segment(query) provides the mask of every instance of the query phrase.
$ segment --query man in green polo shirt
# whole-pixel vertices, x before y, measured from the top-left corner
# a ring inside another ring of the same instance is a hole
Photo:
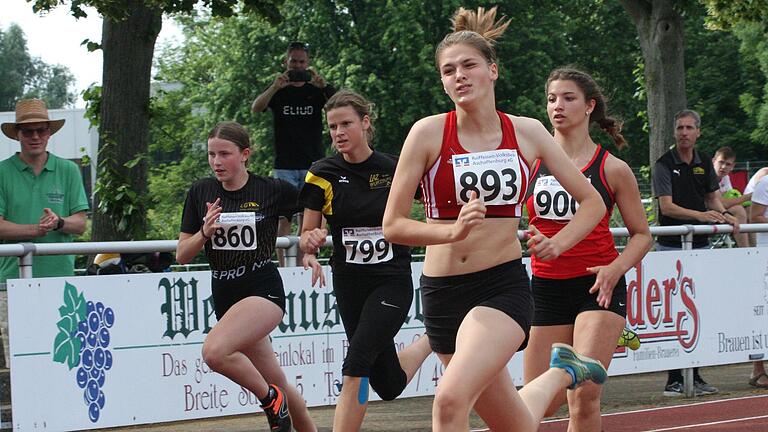
[[[74,235],[82,234],[86,227],[86,212],[89,208],[79,168],[72,162],[58,157],[46,151],[49,138],[63,126],[64,120],[50,120],[45,103],[38,99],[20,100],[16,106],[16,122],[2,123],[1,128],[4,135],[20,143],[21,151],[0,163],[0,242],[5,244],[25,242],[44,243],[71,242]],[[74,270],[74,256],[52,255],[48,256],[33,256],[33,277],[63,276],[72,275]],[[18,257],[0,257],[0,283],[19,277]]]

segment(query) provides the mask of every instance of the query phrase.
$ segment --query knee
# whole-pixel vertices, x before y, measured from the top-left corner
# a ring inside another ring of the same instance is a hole
[[[230,353],[224,346],[215,340],[207,339],[206,340],[203,345],[202,352],[203,361],[207,364],[210,369],[217,372],[221,372],[221,370],[224,366],[226,362],[226,358]]]
[[[407,384],[404,379],[402,381],[398,380],[394,382],[374,382],[373,377],[372,377],[370,382],[372,387],[383,401],[390,401],[396,399],[402,392]]]
[[[600,415],[600,406],[601,388],[597,385],[589,383],[577,389],[569,402],[569,413],[572,418],[585,419]]]
[[[433,416],[435,421],[440,424],[450,424],[457,418],[462,418],[468,415],[470,401],[453,389],[438,386],[433,403]]]
[[[380,371],[376,370],[372,371],[370,378],[370,385],[383,400],[388,401],[393,400],[401,394],[407,385],[407,376],[399,367],[388,370]]]
[[[733,214],[734,217],[741,223],[746,223],[747,221],[747,215],[746,211],[744,207],[740,205],[736,205],[729,208],[728,211]]]

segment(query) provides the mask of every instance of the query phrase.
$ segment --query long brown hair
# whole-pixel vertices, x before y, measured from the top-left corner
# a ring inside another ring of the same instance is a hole
[[[546,82],[545,88],[545,92],[548,92],[549,87],[552,82],[557,80],[570,81],[576,84],[580,88],[584,95],[586,101],[595,100],[595,106],[589,116],[589,122],[598,124],[598,126],[609,134],[619,151],[629,145],[621,133],[623,122],[607,115],[607,99],[598,85],[590,75],[571,66],[566,66],[555,69],[551,72]]]

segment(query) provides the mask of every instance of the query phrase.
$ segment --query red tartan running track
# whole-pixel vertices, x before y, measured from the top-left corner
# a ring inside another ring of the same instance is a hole
[[[710,432],[733,431],[747,432],[768,431],[768,395],[762,395],[739,398],[719,400],[619,413],[603,414],[603,430],[607,432],[647,432],[680,431]],[[568,419],[543,422],[538,432],[566,432]]]

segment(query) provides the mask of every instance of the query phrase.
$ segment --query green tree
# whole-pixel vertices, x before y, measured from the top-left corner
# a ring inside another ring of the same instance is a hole
[[[762,25],[764,29],[768,21],[768,1],[764,0],[700,0],[706,6],[708,14],[708,23],[714,27],[722,29],[728,29],[736,24],[755,23]]]
[[[746,77],[745,81],[746,89],[740,96],[741,107],[748,116],[755,124],[755,128],[749,134],[755,144],[753,159],[765,160],[768,152],[768,34],[763,24],[751,23],[742,23],[734,26],[733,30],[741,42],[741,47],[740,51],[745,59]]]
[[[201,150],[207,130],[220,120],[236,120],[248,126],[254,142],[251,171],[269,175],[272,165],[272,114],[251,114],[249,104],[284,68],[282,62],[286,45],[295,39],[311,43],[312,65],[338,87],[351,87],[376,103],[376,148],[397,154],[410,127],[419,118],[453,108],[443,91],[434,62],[434,48],[451,27],[448,19],[459,5],[470,8],[485,2],[460,2],[426,3],[409,0],[385,3],[371,0],[340,2],[287,0],[281,10],[284,20],[276,24],[246,13],[225,20],[203,13],[181,19],[186,37],[183,45],[166,50],[158,59],[158,80],[181,83],[183,90],[157,96],[168,101],[168,106],[185,112],[181,122],[169,115],[170,127],[186,138],[166,141],[152,126],[152,139],[162,140],[168,154],[155,156],[164,176],[182,175],[177,163],[166,156],[172,154],[198,159],[202,170],[208,173]],[[610,98],[610,107],[615,116],[625,121],[624,133],[631,147],[617,154],[636,167],[649,166],[649,134],[654,128],[649,111],[655,109],[649,98],[647,64],[633,28],[635,23],[621,3],[611,1],[575,0],[571,2],[516,0],[500,5],[499,13],[507,15],[514,25],[498,43],[500,78],[496,85],[497,104],[502,111],[538,118],[547,126],[544,84],[549,71],[558,66],[573,64],[593,74]],[[705,115],[705,147],[748,141],[753,125],[736,104],[741,94],[763,88],[749,80],[756,66],[747,66],[734,36],[712,31],[703,25],[704,10],[695,3],[678,2],[676,10],[687,45],[679,42],[689,66],[681,82],[688,82],[687,100]],[[667,107],[665,141],[663,151],[671,144],[673,108]],[[597,131],[594,138],[615,153],[609,137]],[[537,26],[521,25],[535,20]],[[193,130],[181,132],[188,123]],[[186,117],[193,110],[199,114]]]
[[[713,0],[702,0],[707,9],[707,22],[711,28],[730,30],[740,41],[740,53],[743,59],[741,82],[745,85],[739,96],[740,106],[754,126],[749,135],[752,141],[746,152],[742,151],[742,147],[737,147],[740,159],[750,158],[764,160],[768,150],[768,90],[768,23],[768,3],[764,0],[737,0],[733,1]]]
[[[86,16],[84,7],[93,6],[104,19],[101,44],[89,44],[93,48],[102,48],[104,61],[99,118],[99,178],[95,191],[93,226],[93,240],[141,239],[145,237],[147,224],[146,220],[147,158],[150,112],[149,89],[154,46],[162,25],[162,16],[166,13],[192,13],[199,1],[168,2],[161,0],[70,0],[70,10],[74,17]],[[243,0],[244,8],[274,19],[278,18],[276,7],[280,0]],[[206,0],[202,2],[217,16],[228,16],[240,11],[236,1],[229,0]],[[35,12],[50,10],[66,2],[58,0],[26,0],[32,4]]]
[[[702,115],[702,137],[696,145],[711,155],[721,146],[729,146],[736,150],[740,161],[758,158],[760,153],[760,145],[751,136],[756,126],[755,122],[742,107],[742,95],[753,95],[760,92],[760,87],[755,85],[754,77],[762,76],[740,48],[740,39],[731,32],[719,30],[708,30],[705,26],[706,12],[701,8],[698,13],[690,13],[686,19],[686,44],[685,48],[687,93],[690,107]]]
[[[643,56],[650,136],[649,151],[649,159],[653,164],[673,143],[673,124],[671,120],[675,113],[687,107],[684,55],[684,19],[680,10],[682,1],[656,0],[620,0],[622,4],[632,18],[635,25]]]
[[[23,98],[39,98],[45,100],[49,108],[61,108],[71,105],[75,99],[75,95],[71,90],[74,83],[74,77],[66,67],[58,65],[49,65],[38,58],[31,57],[27,48],[27,42],[23,31],[17,24],[11,24],[6,31],[0,30],[0,58],[4,58],[0,65],[0,111],[13,111],[17,101]]]

